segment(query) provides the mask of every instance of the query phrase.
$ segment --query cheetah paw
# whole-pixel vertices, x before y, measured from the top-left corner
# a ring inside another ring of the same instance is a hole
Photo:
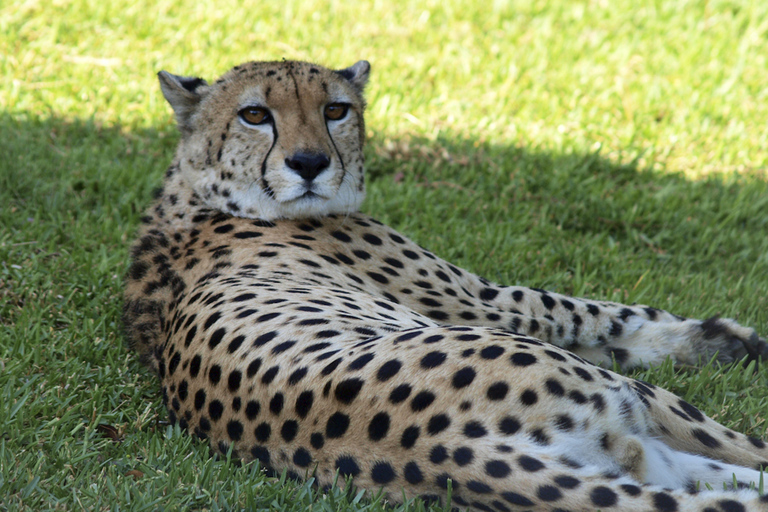
[[[742,360],[746,357],[745,364],[754,361],[768,361],[768,344],[764,338],[760,337],[754,329],[742,326],[734,320],[715,316],[701,322],[698,327],[699,331],[694,337],[693,343],[695,351],[704,358],[710,358],[716,354],[716,360],[722,363],[727,364]]]

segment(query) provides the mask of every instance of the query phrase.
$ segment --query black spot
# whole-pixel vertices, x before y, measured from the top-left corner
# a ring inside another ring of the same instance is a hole
[[[255,376],[255,375],[258,371],[262,363],[260,358],[258,358],[249,363],[246,374],[248,378],[251,378]]]
[[[181,360],[181,356],[180,352],[176,352],[170,360],[168,366],[168,375],[172,375],[175,371],[179,364]]]
[[[371,471],[371,478],[375,483],[384,485],[389,483],[395,479],[396,475],[394,470],[390,464],[386,462],[377,462],[373,467]]]
[[[429,435],[435,435],[444,430],[449,426],[451,422],[449,417],[445,414],[439,414],[432,417],[429,421],[427,427],[427,431]]]
[[[402,435],[400,443],[402,447],[408,449],[414,446],[420,435],[420,427],[413,425],[404,430]]]
[[[630,354],[628,350],[623,348],[611,347],[609,346],[604,349],[605,354],[613,360],[620,365],[624,365],[629,358]]]
[[[568,396],[570,399],[578,404],[584,404],[587,402],[587,398],[581,392],[577,390],[572,390],[574,391],[569,392]]]
[[[453,459],[456,464],[460,466],[465,466],[471,463],[474,458],[473,452],[470,448],[466,447],[460,447],[455,450],[453,454]]]
[[[560,430],[569,431],[574,428],[574,423],[572,419],[569,415],[565,414],[561,414],[556,417],[555,424],[556,428]]]
[[[476,493],[481,494],[486,494],[492,492],[492,488],[488,485],[479,481],[471,480],[466,485],[469,490]]]
[[[725,499],[719,501],[718,504],[723,511],[724,512],[746,512],[746,509],[744,505],[734,500]]]
[[[277,336],[277,331],[271,331],[260,335],[255,339],[253,343],[253,347],[257,347],[262,346],[267,343],[273,339]]]
[[[216,384],[220,381],[221,375],[221,370],[220,366],[216,365],[214,365],[210,368],[209,373],[209,379],[212,384]]]
[[[484,426],[480,423],[476,421],[471,421],[465,424],[463,432],[466,437],[471,438],[479,438],[484,436],[488,433]]]
[[[541,293],[541,299],[543,304],[548,310],[552,310],[555,307],[556,303],[554,299],[549,295],[545,293]]]
[[[454,491],[458,488],[458,485],[452,477],[452,476],[446,473],[442,473],[435,478],[435,484],[439,487],[443,489],[447,489],[449,480],[451,481],[452,487]]]
[[[702,429],[693,429],[691,432],[701,443],[709,448],[717,449],[721,447],[721,442]]]
[[[493,300],[498,294],[498,290],[490,288],[485,288],[480,291],[479,297],[481,301],[487,302]]]
[[[298,432],[298,422],[294,420],[285,421],[281,429],[281,436],[285,442],[291,442],[296,436]]]
[[[572,489],[578,487],[581,483],[579,479],[568,475],[561,475],[554,478],[554,482],[560,487],[566,489]]]
[[[310,437],[310,443],[312,447],[319,450],[319,449],[323,448],[324,444],[324,438],[322,434],[318,432],[314,432]]]
[[[617,494],[609,488],[604,486],[597,486],[590,493],[590,498],[593,504],[598,507],[610,507],[615,505],[618,500]]]
[[[270,461],[270,456],[269,452],[267,448],[262,446],[254,446],[251,450],[251,454],[256,461],[257,459],[262,467],[269,467]]]
[[[445,461],[448,457],[448,453],[445,447],[441,445],[435,445],[430,452],[430,461],[434,464],[440,464]]]
[[[232,299],[232,302],[242,302],[250,300],[256,298],[256,294],[252,293],[245,293],[237,296]],[[206,324],[206,328],[208,327]]]
[[[190,376],[193,378],[197,377],[200,369],[201,363],[201,355],[195,355],[192,359],[190,363],[189,370]]]
[[[276,393],[271,400],[269,406],[270,411],[275,415],[279,415],[283,409],[284,403],[284,397],[282,393]]]
[[[529,406],[533,405],[538,401],[537,393],[531,389],[527,389],[521,394],[520,399],[524,405]]]
[[[507,395],[509,390],[509,386],[504,382],[498,382],[493,384],[488,388],[487,393],[487,398],[494,401],[503,400]]]
[[[523,507],[530,507],[536,504],[529,499],[519,494],[512,492],[502,492],[501,495],[502,498],[511,504]]]
[[[272,354],[275,355],[282,353],[286,351],[296,344],[296,341],[287,341],[280,343],[273,347],[271,351]]]
[[[653,495],[653,501],[655,506],[655,510],[662,512],[676,512],[678,509],[678,504],[675,498],[666,493],[662,492],[658,492]]]
[[[341,362],[342,360],[343,359],[339,358],[329,363],[321,370],[321,375],[326,376],[332,373],[338,366]]]
[[[382,245],[382,240],[378,237],[374,235],[369,233],[365,233],[362,237],[365,241],[373,245]]]
[[[543,429],[540,428],[530,431],[530,435],[537,444],[546,445],[550,444],[550,439],[545,433]]]
[[[368,432],[369,438],[373,441],[379,441],[387,435],[390,425],[390,416],[384,412],[380,412],[373,417],[368,427]]]
[[[413,461],[411,461],[404,466],[403,475],[406,481],[411,484],[418,484],[422,482],[424,478],[422,473],[417,463]]]
[[[511,469],[507,463],[503,461],[499,460],[492,460],[485,463],[485,470],[486,474],[494,478],[505,478],[511,473]]]
[[[434,351],[429,353],[421,359],[420,364],[422,368],[427,369],[431,369],[440,366],[446,359],[446,354],[442,352]]]
[[[221,401],[217,400],[214,400],[209,403],[208,411],[210,416],[213,421],[218,421],[221,417],[223,413],[224,407]]]
[[[587,381],[593,381],[594,379],[592,375],[581,367],[574,367],[573,370],[582,380]]]
[[[546,354],[553,359],[557,361],[564,362],[566,361],[566,358],[561,354],[552,350],[545,350],[545,354]]]
[[[518,463],[522,469],[528,472],[536,472],[545,468],[545,465],[539,460],[529,456],[525,455],[521,455],[518,459]]]
[[[471,384],[475,377],[476,373],[474,369],[470,367],[465,367],[455,373],[452,380],[452,384],[454,388],[459,389],[463,388]]]
[[[262,236],[262,232],[249,231],[245,231],[243,232],[239,232],[234,234],[234,237],[239,239],[243,239],[254,238]]]
[[[226,328],[220,328],[214,331],[209,340],[208,345],[210,349],[214,349],[221,341],[223,337],[226,333]]]
[[[643,310],[651,321],[656,319],[658,310],[654,308],[648,307],[644,307]]]
[[[402,366],[399,360],[390,360],[383,364],[377,373],[377,379],[382,382],[386,381],[398,373]]]
[[[427,408],[433,403],[435,399],[435,395],[428,391],[422,391],[416,395],[413,399],[411,403],[411,407],[414,412],[419,412]]]
[[[295,385],[304,378],[308,371],[307,367],[303,367],[298,369],[291,374],[288,379],[288,385]]]
[[[351,237],[345,233],[340,231],[333,231],[331,234],[333,237],[343,242],[344,242],[348,243],[352,241]]]
[[[227,425],[227,433],[229,437],[232,441],[240,441],[243,431],[243,426],[241,422],[234,420],[230,420]]]
[[[370,353],[362,355],[349,364],[348,368],[350,371],[357,370],[361,369],[371,361],[374,357],[374,355]]]
[[[204,390],[201,389],[196,392],[194,402],[194,406],[197,411],[201,410],[203,407],[205,403],[206,399],[206,394]]]
[[[242,344],[246,337],[242,335],[238,335],[240,336],[235,337],[229,344],[227,348],[228,353],[231,354],[235,352]]]
[[[679,398],[678,404],[683,411],[689,416],[695,420],[699,422],[705,422],[705,417],[702,412],[695,407],[689,403]]]
[[[228,379],[228,388],[230,392],[235,392],[239,389],[241,381],[242,375],[240,371],[235,370],[230,373]]]
[[[313,392],[308,390],[301,393],[297,398],[295,404],[295,409],[298,416],[302,418],[306,417],[313,404],[314,399]]]
[[[432,335],[422,340],[422,343],[427,344],[431,344],[436,343],[444,339],[443,335],[438,334],[436,335]]]
[[[511,363],[515,366],[522,367],[528,366],[536,363],[537,361],[536,357],[532,354],[525,352],[519,352],[513,354],[510,358]]]
[[[326,437],[333,439],[342,437],[346,432],[349,426],[350,422],[349,416],[339,412],[335,412],[328,420],[326,426]]]
[[[256,318],[257,323],[258,322],[266,322],[271,320],[280,316],[282,314],[279,312],[270,312],[272,313],[267,313]],[[255,342],[253,346],[257,346]],[[274,334],[272,333],[266,333],[269,334]]]
[[[293,458],[293,463],[300,467],[305,468],[309,466],[312,460],[310,453],[304,448],[300,447],[295,452]]]
[[[402,384],[393,389],[393,390],[390,394],[389,399],[391,403],[396,404],[400,403],[407,399],[410,395],[412,388],[407,384]]]
[[[543,501],[548,502],[556,501],[562,498],[562,493],[557,487],[549,485],[543,485],[538,488],[537,493],[537,497]]]
[[[554,396],[564,396],[565,392],[563,387],[558,380],[549,378],[545,383],[546,388],[548,392]]]
[[[747,440],[754,446],[759,449],[763,449],[766,445],[765,442],[760,439],[748,436],[747,435]]]
[[[252,421],[257,417],[260,411],[260,402],[253,400],[249,400],[246,405],[245,413],[248,420]]]
[[[623,492],[630,496],[636,496],[640,495],[642,491],[640,487],[635,485],[627,484],[623,484],[620,486]]]
[[[480,356],[484,359],[492,360],[497,358],[504,354],[504,349],[501,347],[496,345],[492,345],[482,349],[480,352]]]
[[[335,394],[336,399],[343,403],[348,404],[352,402],[358,395],[363,385],[363,380],[356,378],[342,380],[336,387],[334,394]]]
[[[590,396],[590,400],[593,406],[597,412],[602,412],[605,408],[605,401],[602,395],[598,394],[599,393],[595,393]]]
[[[516,419],[512,417],[504,417],[499,423],[498,428],[500,432],[505,435],[512,435],[519,431],[521,427],[521,423]]]
[[[336,468],[339,472],[340,476],[345,477],[349,476],[354,477],[360,473],[360,469],[356,461],[353,457],[349,456],[342,456],[336,459],[335,464]]]

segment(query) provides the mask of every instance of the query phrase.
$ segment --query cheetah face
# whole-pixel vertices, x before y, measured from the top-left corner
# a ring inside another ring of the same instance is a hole
[[[174,109],[182,136],[177,155],[182,178],[209,207],[237,216],[270,220],[283,218],[290,219],[357,211],[364,197],[363,155],[364,129],[363,111],[365,105],[362,94],[370,68],[368,62],[361,61],[346,69],[334,71],[310,63],[286,61],[282,62],[254,62],[235,67],[210,86],[203,79],[174,76],[166,72],[158,73],[163,94]]]

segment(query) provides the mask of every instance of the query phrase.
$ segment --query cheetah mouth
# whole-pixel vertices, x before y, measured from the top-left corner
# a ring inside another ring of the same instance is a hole
[[[303,193],[292,199],[288,200],[284,202],[293,203],[303,201],[327,200],[328,198],[315,192],[311,190],[308,190]]]

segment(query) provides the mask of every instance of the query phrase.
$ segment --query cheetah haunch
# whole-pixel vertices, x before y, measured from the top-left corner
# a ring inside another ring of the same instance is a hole
[[[161,89],[174,110],[183,136],[159,197],[148,211],[132,253],[123,315],[131,346],[159,376],[170,419],[211,442],[213,448],[298,477],[314,474],[319,485],[329,485],[337,472],[372,492],[382,488],[390,501],[403,496],[445,500],[450,479],[454,504],[478,510],[535,510],[708,511],[768,510],[768,498],[748,489],[721,490],[758,481],[768,458],[765,442],[729,430],[665,390],[599,368],[615,361],[623,368],[658,363],[668,357],[685,365],[716,355],[724,363],[766,355],[766,343],[752,330],[727,319],[689,320],[658,309],[573,298],[537,289],[498,286],[446,262],[375,220],[356,211],[363,198],[364,87],[370,74],[367,61],[336,72],[306,62],[252,62],[234,68],[214,83],[160,72]]]

